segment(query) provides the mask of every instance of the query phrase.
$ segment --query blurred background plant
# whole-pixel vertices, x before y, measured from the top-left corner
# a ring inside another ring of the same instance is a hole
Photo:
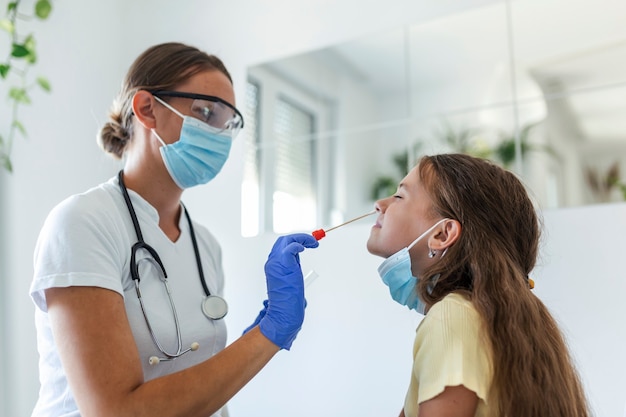
[[[382,175],[376,178],[371,188],[370,198],[375,201],[379,199],[388,197],[394,194],[400,181],[408,174],[409,168],[409,164],[417,160],[419,156],[422,145],[421,141],[416,141],[406,150],[392,155],[392,160],[393,164],[396,169],[396,175]]]
[[[601,203],[612,201],[612,195],[614,190],[618,190],[623,200],[626,201],[626,183],[620,179],[620,175],[619,162],[615,162],[605,172],[601,172],[598,168],[587,167],[585,174],[586,176],[587,183],[596,201]]]
[[[516,151],[516,138],[515,133],[501,131],[499,135],[499,144],[493,149],[492,153],[489,157],[498,162],[506,169],[510,169],[515,161]],[[535,151],[544,152],[553,157],[558,159],[558,154],[549,146],[529,142],[529,137],[532,129],[540,123],[529,123],[522,126],[519,132],[521,154],[524,158],[528,152]]]
[[[524,125],[520,128],[518,133],[501,130],[497,131],[495,141],[495,145],[490,145],[488,140],[486,138],[489,134],[488,129],[478,128],[463,128],[455,130],[449,123],[444,122],[443,127],[437,135],[439,140],[448,145],[452,152],[464,153],[477,157],[489,159],[507,169],[511,169],[516,159],[516,137],[519,136],[521,154],[522,158],[526,157],[529,152],[544,152],[550,156],[558,159],[558,155],[550,146],[533,143],[529,140],[531,132],[541,122],[529,123]]]
[[[428,142],[437,142],[445,145],[449,152],[468,154],[477,157],[489,159],[506,169],[511,169],[515,161],[516,145],[516,132],[497,131],[481,128],[456,127],[444,120],[434,133],[432,139],[421,139],[413,143],[408,150],[392,155],[392,161],[398,175],[381,175],[376,178],[371,188],[371,198],[375,200],[389,196],[396,192],[396,188],[400,180],[407,174],[411,164],[419,159],[422,145]],[[550,146],[533,143],[529,140],[532,129],[541,122],[524,124],[519,130],[520,150],[524,158],[530,151],[544,152],[553,157],[559,159],[556,153]]]
[[[19,32],[17,27],[20,21],[29,21],[33,19],[45,20],[49,17],[52,7],[50,0],[37,0],[34,5],[32,13],[24,13],[20,8],[22,0],[8,2],[5,16],[0,22],[0,29],[8,34],[8,56],[0,64],[0,82],[8,87],[8,98],[9,104],[8,109],[2,108],[0,115],[2,119],[2,129],[6,127],[7,131],[0,132],[0,164],[3,169],[12,172],[11,152],[14,139],[18,133],[26,138],[26,130],[24,125],[19,119],[19,106],[31,104],[30,92],[35,88],[40,88],[47,92],[51,89],[50,84],[46,78],[39,76],[34,78],[30,77],[29,71],[37,63],[36,43],[34,35],[31,33],[24,35]]]
[[[625,202],[626,200],[626,182],[618,179],[615,182],[615,186],[619,189],[622,195],[622,198]]]
[[[447,121],[443,121],[441,126],[435,133],[435,140],[444,143],[452,152],[461,153],[483,158],[489,158],[492,153],[491,149],[483,138],[483,133],[481,129],[477,128],[471,128],[463,127],[456,129]]]

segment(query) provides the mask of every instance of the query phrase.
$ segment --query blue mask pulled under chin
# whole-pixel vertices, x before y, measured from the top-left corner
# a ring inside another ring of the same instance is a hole
[[[381,277],[383,282],[388,286],[392,299],[400,304],[416,311],[421,314],[425,314],[426,305],[419,297],[416,290],[418,279],[412,275],[411,260],[409,250],[420,240],[429,233],[437,226],[444,221],[449,219],[441,219],[434,225],[412,242],[409,246],[404,248],[387,258],[378,268],[378,272]]]

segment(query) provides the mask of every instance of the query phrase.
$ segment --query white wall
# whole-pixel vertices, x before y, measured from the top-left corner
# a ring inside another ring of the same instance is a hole
[[[242,100],[247,66],[342,41],[402,24],[429,19],[452,10],[493,3],[489,0],[387,1],[383,9],[377,1],[335,0],[201,2],[135,1],[84,2],[79,0],[56,0],[50,20],[33,27],[40,46],[38,71],[51,79],[53,94],[37,94],[21,117],[29,132],[28,140],[18,140],[14,148],[15,174],[0,173],[1,242],[0,265],[2,284],[0,305],[7,311],[0,345],[4,416],[28,416],[38,394],[33,307],[27,295],[32,273],[32,253],[37,234],[50,208],[70,194],[80,192],[114,175],[118,166],[98,149],[94,138],[131,59],[148,46],[168,39],[192,43],[223,58],[234,76],[238,97]],[[315,269],[321,276],[306,290],[309,302],[306,325],[290,352],[281,352],[231,403],[232,416],[396,415],[400,409],[408,379],[412,338],[419,318],[389,301],[375,271],[380,260],[368,255],[364,248],[369,226],[362,224],[338,230],[321,242],[321,247],[302,256],[303,269]],[[582,209],[551,213],[545,217],[550,231],[546,264],[537,276],[537,292],[544,297],[566,325],[600,416],[616,416],[624,410],[618,395],[626,391],[623,381],[624,365],[616,351],[625,341],[615,317],[625,316],[620,303],[605,303],[606,298],[620,295],[619,245],[625,247],[619,233],[609,234],[611,230],[624,230],[625,206]],[[231,341],[255,316],[264,295],[262,266],[275,236],[242,239],[239,219],[242,141],[238,141],[223,172],[211,184],[188,191],[184,198],[194,217],[212,229],[224,246],[227,294],[231,309],[228,319]],[[597,221],[589,229],[581,227],[591,219]],[[0,101],[0,115],[6,112],[4,101]],[[580,259],[590,262],[583,269]]]
[[[536,294],[546,303],[563,327],[582,375],[591,403],[598,417],[621,416],[626,402],[626,358],[623,353],[626,346],[626,327],[622,324],[626,313],[624,298],[626,291],[626,274],[623,261],[626,242],[626,203],[618,203],[547,211],[544,215],[546,226],[540,264],[536,269]]]
[[[3,294],[8,294],[7,289],[7,263],[4,259],[4,256],[0,255],[0,357],[7,357],[8,354],[7,343],[5,343],[9,338],[9,334],[7,328],[9,317],[9,307],[4,300]],[[8,374],[7,361],[0,361],[0,415],[5,416],[7,408],[7,400],[5,395],[8,389]],[[8,236],[6,223],[7,224],[8,217],[5,212],[6,200],[3,194],[0,200],[0,254],[8,253],[8,240],[1,237]],[[0,192],[5,189],[5,181],[6,177],[0,174]]]

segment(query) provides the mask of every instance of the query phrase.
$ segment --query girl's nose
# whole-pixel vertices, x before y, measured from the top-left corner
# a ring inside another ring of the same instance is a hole
[[[389,198],[385,198],[383,199],[377,200],[375,203],[375,208],[376,212],[380,213],[384,213],[386,209],[388,206],[388,202]]]

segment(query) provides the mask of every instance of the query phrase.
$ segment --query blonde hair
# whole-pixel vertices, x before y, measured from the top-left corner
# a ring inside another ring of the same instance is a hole
[[[204,71],[217,70],[225,74],[232,84],[232,78],[221,60],[215,56],[207,54],[194,47],[179,43],[172,42],[155,45],[151,47],[138,56],[129,69],[123,82],[122,87],[111,107],[109,114],[109,121],[101,128],[98,138],[98,142],[101,148],[118,159],[122,157],[125,149],[132,137],[132,100],[135,93],[140,90],[162,90],[171,89],[198,73]]]
[[[418,293],[429,306],[453,291],[467,294],[483,319],[485,337],[489,340],[494,372],[490,396],[493,416],[522,417],[586,417],[590,414],[581,383],[558,325],[540,299],[534,295],[529,286],[528,276],[534,267],[538,253],[540,234],[540,220],[523,184],[515,175],[488,161],[462,154],[444,154],[424,157],[419,161],[418,174],[433,202],[433,214],[458,220],[462,226],[461,236],[437,264],[425,271],[425,278],[440,275],[432,292],[428,291],[428,280],[419,280]]]

